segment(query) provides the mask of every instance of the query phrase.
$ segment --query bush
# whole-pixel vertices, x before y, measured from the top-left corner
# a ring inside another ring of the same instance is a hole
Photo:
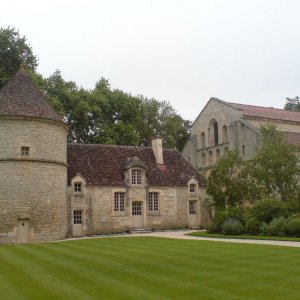
[[[239,220],[242,224],[243,220],[243,212],[241,208],[233,208],[231,207],[226,210],[222,211],[218,211],[216,214],[212,224],[207,228],[207,231],[210,233],[221,233],[222,231],[222,227],[225,221],[229,220],[230,219],[234,219]]]
[[[220,233],[222,231],[222,227],[223,223],[227,220],[228,216],[227,212],[225,211],[218,211],[216,214],[212,224],[207,228],[207,231],[210,233],[216,233],[216,232]]]
[[[300,219],[298,218],[294,218],[289,221],[286,226],[286,231],[289,236],[296,237],[300,237]]]
[[[261,223],[269,223],[274,219],[278,218],[283,217],[286,215],[286,211],[282,202],[278,200],[270,199],[266,199],[255,203],[251,208],[249,212],[249,217],[257,220]]]
[[[239,220],[235,219],[229,219],[225,221],[222,227],[222,233],[226,235],[236,235],[243,234],[244,230],[244,228],[242,224]]]
[[[286,220],[282,217],[272,220],[268,225],[267,223],[263,223],[261,227],[261,231],[263,235],[276,236],[285,236],[286,226]]]
[[[256,235],[260,233],[261,222],[256,219],[252,217],[251,217],[246,220],[245,229],[247,233],[251,234]]]

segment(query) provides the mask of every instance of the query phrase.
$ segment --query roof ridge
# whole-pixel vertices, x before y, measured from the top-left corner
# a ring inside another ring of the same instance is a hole
[[[282,108],[278,108],[269,106],[270,107],[266,106],[262,106],[249,104],[238,103],[230,102],[225,102],[231,105],[235,105],[235,104],[237,105],[248,106],[262,108],[270,109],[279,110],[292,113],[300,113],[298,112],[286,110]]]
[[[66,145],[75,146],[90,146],[97,147],[95,146],[102,147],[110,147],[115,148],[120,147],[127,148],[131,148],[138,149],[136,148],[143,149],[151,149],[152,151],[152,147],[150,146],[140,146],[126,145],[108,144],[99,144],[93,143],[95,144],[87,143],[69,143]],[[163,148],[164,151],[175,151],[179,152],[177,149]]]

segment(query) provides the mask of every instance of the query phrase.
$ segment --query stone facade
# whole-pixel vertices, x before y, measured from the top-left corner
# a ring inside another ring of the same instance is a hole
[[[191,138],[185,146],[182,154],[197,170],[209,170],[217,161],[221,157],[229,150],[237,150],[241,155],[241,157],[247,160],[253,158],[260,144],[260,126],[273,123],[276,126],[277,130],[281,131],[289,143],[299,144],[300,136],[300,114],[295,112],[291,112],[278,109],[240,104],[226,102],[215,98],[211,98],[194,122],[191,129]]]
[[[153,139],[152,148],[139,147],[67,144],[67,136],[68,128],[34,85],[24,70],[20,70],[16,75],[0,92],[0,243],[22,243],[58,240],[71,236],[80,236],[103,233],[118,232],[133,228],[159,228],[198,227],[207,221],[204,202],[205,181],[191,165],[187,163],[177,150],[162,150],[162,138]]]

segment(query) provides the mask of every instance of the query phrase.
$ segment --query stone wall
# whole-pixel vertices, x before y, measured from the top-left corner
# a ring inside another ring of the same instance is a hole
[[[0,160],[5,159],[16,159],[21,158],[21,146],[30,147],[30,151],[29,158],[46,160],[51,161],[58,161],[66,163],[67,157],[67,138],[66,140],[67,131],[65,127],[52,121],[42,120],[31,120],[19,118],[14,119],[0,118],[0,143],[1,147],[0,156]]]
[[[30,223],[30,233],[29,242],[33,242],[55,240],[65,238],[66,234],[67,219],[66,202],[66,166],[58,164],[24,161],[12,162],[0,161],[0,185],[1,189],[0,198],[0,243],[17,243],[17,227],[18,219],[28,219]]]
[[[26,220],[29,224],[28,242],[33,242],[55,240],[65,238],[67,230],[67,211],[66,194],[67,176],[66,153],[66,142],[67,130],[64,125],[46,120],[39,120],[28,118],[0,118],[0,208],[0,243],[15,243],[19,241],[20,233],[18,230],[18,224],[20,220]],[[28,158],[21,156],[21,146],[30,147]]]

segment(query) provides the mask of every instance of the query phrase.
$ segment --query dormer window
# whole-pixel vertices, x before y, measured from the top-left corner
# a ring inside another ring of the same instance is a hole
[[[82,183],[74,183],[74,191],[78,193],[81,193],[82,191]]]
[[[133,169],[132,171],[131,169],[131,184],[140,185],[142,184],[142,174],[141,170],[137,169]]]
[[[28,157],[29,156],[29,152],[30,148],[28,147],[22,146],[21,149],[21,156],[24,157]]]
[[[196,189],[196,184],[190,184],[190,193],[195,193]]]

